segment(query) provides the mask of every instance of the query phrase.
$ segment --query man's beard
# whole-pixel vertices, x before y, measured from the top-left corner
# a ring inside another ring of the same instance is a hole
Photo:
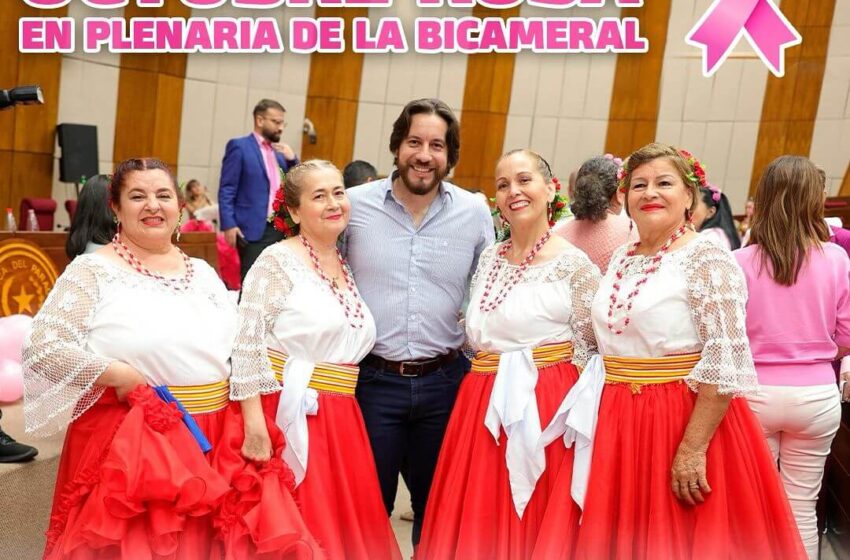
[[[271,143],[275,143],[280,142],[281,134],[275,131],[271,132],[264,130],[262,132],[262,136]]]
[[[411,164],[401,164],[399,161],[398,168],[398,173],[407,190],[412,194],[423,196],[428,194],[438,187],[441,182],[448,175],[448,170],[434,170],[434,179],[432,182],[423,184],[418,181],[414,184],[410,182],[408,174],[412,169]]]

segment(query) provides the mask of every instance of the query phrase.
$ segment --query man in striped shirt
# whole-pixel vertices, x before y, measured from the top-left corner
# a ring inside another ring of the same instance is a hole
[[[351,219],[345,235],[345,252],[360,291],[377,324],[377,340],[373,351],[361,362],[357,396],[370,438],[388,516],[392,512],[400,471],[403,467],[414,510],[413,543],[418,544],[426,502],[444,433],[461,380],[470,364],[459,350],[464,340],[464,331],[457,321],[481,251],[495,240],[490,211],[475,195],[444,180],[459,157],[459,125],[449,106],[437,99],[420,99],[407,104],[394,124],[389,144],[397,167],[390,177],[350,189]]]

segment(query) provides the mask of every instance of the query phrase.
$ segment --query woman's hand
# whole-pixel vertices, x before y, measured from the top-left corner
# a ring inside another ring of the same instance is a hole
[[[102,386],[114,388],[117,396],[120,401],[125,401],[127,394],[140,385],[146,385],[147,381],[141,373],[133,367],[123,362],[117,361],[111,363],[107,369],[99,376],[95,383]]]
[[[840,376],[841,402],[850,402],[850,370],[848,371],[841,371]],[[844,364],[842,361],[842,367]]]
[[[256,426],[246,422],[245,427],[245,437],[241,451],[243,456],[249,460],[261,462],[267,462],[271,457],[271,441],[265,423]]]
[[[241,451],[244,458],[254,461],[265,462],[271,458],[272,447],[259,395],[241,401],[241,406],[244,424],[245,437]]]
[[[705,502],[704,494],[712,492],[706,477],[706,449],[694,449],[683,442],[680,445],[674,458],[671,470],[672,484],[672,491],[677,498],[691,505]]]

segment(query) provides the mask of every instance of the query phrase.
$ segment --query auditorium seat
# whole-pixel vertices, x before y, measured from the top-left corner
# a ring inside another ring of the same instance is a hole
[[[21,202],[18,226],[20,230],[24,231],[28,230],[28,224],[27,217],[30,209],[34,210],[40,231],[53,231],[54,223],[54,216],[57,206],[56,200],[48,198],[23,198]]]

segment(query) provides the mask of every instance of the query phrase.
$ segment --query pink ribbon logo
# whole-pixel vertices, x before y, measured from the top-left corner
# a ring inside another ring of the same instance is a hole
[[[685,38],[687,43],[703,49],[703,75],[708,77],[714,74],[744,34],[762,60],[776,77],[784,76],[784,49],[802,42],[801,36],[771,0],[716,0]]]

